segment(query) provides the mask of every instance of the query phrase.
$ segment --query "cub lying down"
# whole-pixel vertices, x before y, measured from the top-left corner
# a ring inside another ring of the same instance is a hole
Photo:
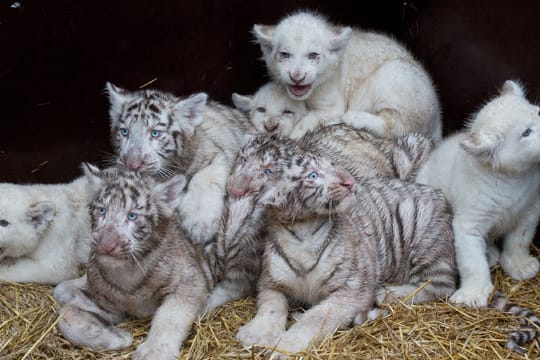
[[[68,184],[48,185],[34,184],[36,185],[0,184],[0,279],[15,282],[36,282],[46,284],[55,284],[78,276],[79,265],[88,261],[90,238],[90,225],[87,209],[86,179],[82,177]]]
[[[111,169],[103,171],[90,166],[85,170],[89,179],[92,199],[90,210],[92,221],[92,252],[85,277],[64,282],[56,287],[53,295],[61,303],[63,316],[57,325],[65,338],[76,344],[90,347],[95,350],[107,350],[123,348],[131,344],[132,338],[129,333],[113,325],[126,318],[142,318],[153,317],[148,337],[136,350],[134,359],[176,359],[179,354],[179,349],[191,330],[192,324],[204,305],[215,282],[215,262],[213,244],[204,245],[194,242],[183,228],[174,212],[185,184],[185,177],[181,175],[174,176],[164,183],[157,183],[150,177],[134,172]]]
[[[279,182],[268,190],[274,195],[267,203],[271,206],[268,218],[269,226],[257,301],[258,310],[255,318],[239,330],[237,337],[245,346],[257,344],[275,348],[286,353],[293,353],[306,349],[312,342],[316,343],[335,330],[349,326],[351,322],[360,323],[366,319],[374,304],[383,301],[387,291],[391,300],[411,295],[410,302],[418,303],[447,297],[454,291],[457,273],[452,242],[451,211],[442,193],[425,186],[395,179],[377,180],[365,179],[358,184],[346,170],[332,165],[324,158],[300,151],[292,157]],[[292,327],[286,330],[289,300],[313,306]],[[428,283],[422,290],[414,293],[419,286]],[[385,290],[383,283],[392,283]]]

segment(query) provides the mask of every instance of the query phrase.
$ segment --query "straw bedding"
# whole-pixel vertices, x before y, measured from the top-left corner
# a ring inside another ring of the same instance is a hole
[[[384,307],[386,314],[373,321],[346,331],[340,331],[328,338],[317,348],[303,354],[303,359],[540,359],[540,347],[537,340],[528,346],[526,355],[517,355],[504,348],[508,332],[519,327],[517,321],[510,316],[491,309],[472,309],[445,303],[431,303],[422,305],[408,306],[401,304],[388,305]],[[54,300],[51,287],[32,284],[21,284],[3,283],[0,287],[0,359],[128,359],[135,348],[144,338],[148,329],[148,321],[134,321],[120,324],[135,335],[134,345],[126,350],[97,353],[71,345],[61,337],[55,326],[58,319],[57,311],[58,307]],[[234,336],[239,327],[251,319],[255,312],[255,299],[247,298],[221,307],[195,324],[191,335],[184,345],[180,359],[254,359],[265,358],[262,352],[246,350],[235,340]],[[518,282],[511,279],[499,269],[494,269],[493,274],[495,285],[517,303],[540,313],[540,274],[534,279]],[[533,250],[538,256],[538,249]]]

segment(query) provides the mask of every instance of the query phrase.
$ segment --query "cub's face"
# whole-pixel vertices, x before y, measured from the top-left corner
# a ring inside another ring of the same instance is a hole
[[[537,167],[540,160],[540,107],[528,102],[524,95],[524,91],[518,84],[507,80],[499,96],[492,100],[481,109],[471,124],[466,138],[462,141],[461,146],[467,151],[472,154],[492,168],[506,173],[520,173]]]
[[[49,228],[55,216],[56,208],[53,202],[47,201],[36,201],[27,196],[24,192],[16,188],[9,184],[3,184],[0,188],[0,263],[18,258],[24,256],[29,255],[38,248],[46,232]]]
[[[247,196],[257,196],[267,191],[264,190],[269,188],[280,178],[286,163],[289,151],[285,141],[272,137],[262,135],[252,140],[241,149],[237,157],[235,165],[228,179],[227,188],[229,195],[233,198],[239,198]]]
[[[136,261],[158,246],[160,237],[153,237],[152,234],[160,229],[164,217],[170,216],[173,210],[185,181],[182,175],[177,176],[162,184],[157,184],[149,177],[142,173],[113,168],[102,171],[89,165],[85,171],[89,181],[89,192],[93,199],[90,205],[90,210],[92,237],[92,247],[95,252],[102,255],[120,258],[131,258]],[[170,183],[178,180],[182,182],[177,188],[169,189]]]
[[[130,170],[137,170],[155,174],[169,176],[173,174],[175,159],[182,157],[186,137],[193,135],[195,129],[202,121],[202,114],[204,110],[207,97],[205,93],[198,94],[186,99],[179,99],[170,94],[152,90],[129,92],[107,82],[107,90],[109,94],[111,105],[110,111],[112,143],[115,149],[118,164]]]
[[[233,100],[236,107],[244,111],[248,112],[251,122],[259,133],[273,135],[286,136],[290,134],[295,126],[307,113],[307,109],[304,102],[291,99],[281,87],[273,83],[269,83],[258,90],[254,96],[242,96],[237,94],[233,94]]]
[[[351,28],[332,27],[323,18],[306,13],[302,13],[286,18],[276,26],[255,25],[253,31],[261,47],[266,64],[274,80],[284,85],[290,97],[295,100],[304,100],[309,98],[312,93],[313,89],[324,83],[336,70],[340,62],[352,31]]]
[[[345,170],[334,165],[328,159],[312,154],[306,153],[295,155],[289,168],[285,170],[282,179],[277,186],[279,190],[276,203],[286,211],[291,211],[298,217],[307,216],[314,213],[319,214],[328,214],[347,210],[356,200],[352,190],[356,180]]]

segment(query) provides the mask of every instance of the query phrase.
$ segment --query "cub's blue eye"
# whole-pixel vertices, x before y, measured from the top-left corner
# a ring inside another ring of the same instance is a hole
[[[129,135],[129,130],[125,128],[122,128],[119,130],[121,135],[125,137]]]
[[[106,211],[107,210],[103,207],[97,207],[96,209],[98,214],[101,215],[105,215]]]
[[[1,219],[0,222],[0,226],[2,227],[6,227],[10,224],[9,223],[7,220],[3,219]]]
[[[264,170],[264,174],[267,175],[271,175],[273,172],[271,169],[267,168],[265,169]]]
[[[239,162],[242,164],[245,164],[247,162],[247,158],[246,158],[242,156],[239,158]]]
[[[528,137],[532,132],[533,131],[529,128],[528,128],[520,135],[523,137]]]
[[[129,212],[127,216],[128,220],[132,221],[136,220],[138,216],[136,216],[138,215],[132,212]]]
[[[153,138],[157,138],[161,136],[162,132],[159,130],[152,130],[151,135]]]
[[[311,172],[308,176],[309,179],[313,180],[318,178],[318,173],[314,171],[315,172]]]

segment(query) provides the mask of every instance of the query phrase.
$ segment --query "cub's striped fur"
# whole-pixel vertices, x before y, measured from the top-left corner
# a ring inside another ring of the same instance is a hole
[[[85,277],[62,283],[55,290],[54,295],[63,306],[64,316],[58,325],[64,336],[72,342],[98,350],[118,349],[129,345],[132,339],[130,334],[111,325],[127,318],[145,318],[153,316],[151,328],[147,338],[136,350],[134,359],[164,358],[173,359],[179,355],[179,349],[190,331],[193,322],[207,301],[208,296],[220,274],[215,256],[215,243],[205,246],[193,241],[181,226],[175,213],[185,182],[184,175],[177,175],[162,183],[158,183],[152,178],[141,173],[118,169],[100,170],[89,165],[86,171],[92,200],[90,210],[92,229],[92,252]]]
[[[346,327],[353,321],[359,323],[365,320],[374,303],[382,301],[387,293],[382,284],[388,283],[389,299],[411,295],[410,302],[418,303],[447,297],[454,291],[457,273],[452,242],[451,211],[442,193],[425,186],[395,179],[377,180],[364,179],[358,182],[344,169],[334,166],[324,157],[298,151],[291,159],[276,187],[275,198],[268,201],[270,205],[268,240],[264,253],[263,268],[259,283],[258,310],[254,319],[240,329],[236,337],[245,345],[261,344],[291,353],[303,350],[313,341],[317,342],[336,329]],[[286,332],[286,325],[289,300],[313,306]],[[414,293],[421,284],[426,284],[421,290]]]
[[[320,127],[316,132],[310,132],[300,141],[276,137],[258,136],[242,148],[237,157],[236,164],[228,180],[228,189],[227,212],[224,216],[218,241],[219,257],[223,262],[224,280],[217,285],[207,306],[208,311],[225,302],[254,292],[254,284],[260,272],[260,255],[263,251],[263,240],[265,236],[265,197],[270,195],[268,190],[279,179],[288,159],[292,157],[294,148],[298,146],[325,154],[352,172],[356,177],[367,176],[375,177],[379,176],[390,177],[402,176],[407,179],[415,175],[416,170],[431,149],[431,140],[421,135],[408,135],[396,140],[382,139],[367,132],[355,130],[344,125]]]
[[[208,102],[206,93],[198,93],[186,98],[179,98],[159,90],[145,90],[129,92],[108,83],[107,88],[111,104],[110,110],[112,142],[116,152],[118,164],[132,170],[139,170],[162,176],[168,176],[178,173],[184,174],[188,182],[187,190],[179,208],[183,226],[195,241],[204,242],[216,235],[224,207],[225,185],[236,155],[248,133],[255,132],[247,118],[240,112],[212,101]]]

